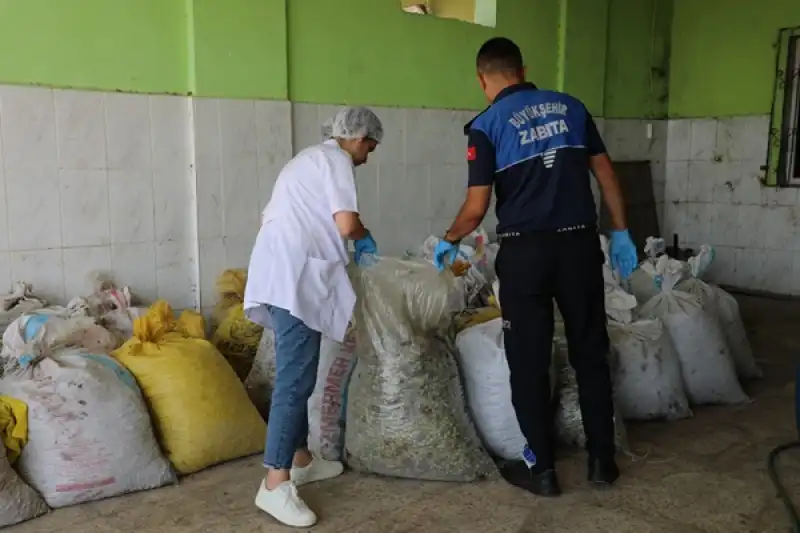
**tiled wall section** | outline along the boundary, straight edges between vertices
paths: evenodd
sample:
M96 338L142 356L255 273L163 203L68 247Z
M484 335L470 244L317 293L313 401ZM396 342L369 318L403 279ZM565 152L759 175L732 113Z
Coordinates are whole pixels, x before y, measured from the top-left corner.
M0 87L0 132L2 180L0 208L0 292L14 280L27 280L45 297L57 303L89 292L88 273L100 270L109 271L147 301L166 297L175 308L210 307L214 302L214 281L224 268L246 266L263 209L282 165L297 151L320 140L320 125L337 107L273 102L236 101L57 90L25 87ZM367 165L357 170L357 182L364 219L374 231L385 254L416 250L427 235L445 230L464 198L466 179L464 124L473 116L473 112L375 108L385 127L385 140ZM485 224L491 230L495 224L493 212Z
M291 118L291 106L288 102L200 99L195 99L193 103L195 132L195 153L198 201L197 206L200 294L202 308L208 308L215 303L215 281L224 268L247 267L252 246L260 226L260 214L270 197L274 183L282 167L292 157Z
M177 308L214 305L214 280L224 268L246 266L261 213L282 165L297 151L320 140L320 124L337 110L335 106L97 93L0 86L0 195L0 291L14 280L32 281L37 291L56 302L88 291L87 273L108 269L147 300L165 297ZM712 243L719 251L712 275L716 281L750 288L800 294L800 210L796 189L763 189L758 181L765 156L768 120L765 116L734 119L682 121L598 120L609 150L615 160L650 160L663 234L679 233L686 244ZM465 142L461 127L475 114L469 111L375 108L384 123L385 139L368 164L357 169L357 184L364 220L374 232L384 253L397 254L416 249L427 235L441 233L450 223L464 197L466 181ZM496 222L492 211L485 224L490 231Z
M467 181L466 152L466 140L462 127L475 116L475 112L421 109L373 108L384 126L384 139L367 164L357 169L356 176L360 207L364 221L374 234L383 254L401 254L407 251L416 251L427 236L442 233L452 222L465 197ZM293 108L293 144L296 151L320 141L320 124L337 111L335 106L295 104ZM496 222L493 206L485 223L486 230L494 231Z
M191 111L186 99L167 96L141 96L55 90L26 87L0 87L0 137L2 144L2 177L0 217L0 290L5 290L13 279L33 282L38 293L55 302L90 291L86 275L93 270L111 270L146 299L166 297L177 307L195 306L195 284L191 275L194 258L192 205L193 191L191 165Z
M662 120L653 121L632 119L608 119L604 121L602 133L610 155L614 161L650 161L653 189L657 212L659 217L659 225L664 235L664 222L663 218L665 187L665 165L667 146L667 122Z
M677 232L687 245L712 244L718 253L709 276L715 281L744 288L784 294L800 294L800 207L797 188L764 187L760 184L763 174L761 167L766 161L769 121L767 115L716 120L674 120L669 123L666 175L665 222L668 233Z

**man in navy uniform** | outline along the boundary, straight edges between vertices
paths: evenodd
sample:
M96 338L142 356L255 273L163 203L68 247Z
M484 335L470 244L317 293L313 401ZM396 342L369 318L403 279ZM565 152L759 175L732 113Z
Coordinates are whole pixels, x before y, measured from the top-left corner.
M589 482L603 487L613 484L619 475L615 454L612 388L608 361L609 341L606 328L602 266L604 259L597 232L597 212L590 183L589 170L596 177L612 219L610 254L612 266L626 279L636 266L636 251L626 228L624 204L618 180L592 117L580 100L563 93L540 89L525 80L525 69L520 49L507 38L493 38L483 45L477 55L478 80L491 105L465 127L469 173L467 197L457 217L435 249L435 264L441 269L454 260L460 240L479 226L489 208L493 187L496 194L497 233L501 243L496 262L503 319L505 349L511 376L512 403L528 446L519 452L521 461L503 469L507 481L540 495L555 496L561 493L554 468L553 409L549 375L554 327L554 299L564 320L571 364L575 369L587 442Z

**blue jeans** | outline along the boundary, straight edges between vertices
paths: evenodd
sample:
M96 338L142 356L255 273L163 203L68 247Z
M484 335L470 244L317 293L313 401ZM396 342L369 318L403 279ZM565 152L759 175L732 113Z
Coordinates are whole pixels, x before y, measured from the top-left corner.
M275 382L270 407L264 464L268 468L285 470L292 468L293 458L296 451L307 447L308 433L308 401L316 384L321 338L321 333L312 330L301 321L282 308L272 306L268 308L275 336L276 366Z

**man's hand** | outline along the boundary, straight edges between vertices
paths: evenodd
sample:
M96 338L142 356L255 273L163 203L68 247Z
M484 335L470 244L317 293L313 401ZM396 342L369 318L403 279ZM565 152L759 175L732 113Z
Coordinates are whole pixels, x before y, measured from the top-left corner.
M623 280L625 280L630 277L637 265L638 260L635 246L630 237L628 230L616 230L611 232L610 251L610 261L613 269L619 273Z
M444 239L451 242L457 242L473 232L482 222L488 210L491 201L492 193L492 186L470 186L467 190L467 196L453 224L446 233Z
M456 258L459 250L459 246L457 242L449 242L443 239L440 239L435 248L433 261L435 265L440 272L444 270L448 266L452 265Z

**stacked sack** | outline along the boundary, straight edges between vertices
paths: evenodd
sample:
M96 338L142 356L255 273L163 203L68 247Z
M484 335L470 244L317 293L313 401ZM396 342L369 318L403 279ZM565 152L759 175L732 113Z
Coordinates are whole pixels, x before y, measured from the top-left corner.
M604 266L605 304L608 317L608 332L615 360L614 379L615 401L622 417L631 420L678 419L688 417L692 415L683 385L679 358L670 336L662 321L658 319L634 318L638 304L636 298L624 290L608 259L608 241L601 235L601 243L606 259Z
M28 411L27 440L16 464L19 475L39 493L50 507L57 508L157 487L173 482L175 478L169 463L162 456L152 430L148 411L134 377L107 353L117 345L116 338L76 307L44 308L17 318L4 333L2 354L6 370L0 384L0 394L24 403Z
M0 336L4 333L7 327L16 319L26 313L40 309L46 306L46 302L33 294L31 285L23 282L18 282L14 284L14 290L10 293L0 297Z
M453 292L458 290L455 277L448 270L440 274L428 261L381 258L374 266L351 269L351 278L358 298L355 313L358 361L352 376L348 393L345 445L348 464L356 470L395 477L448 481L471 481L494 473L494 465L482 445L468 415L453 344L452 323L454 308Z
M12 466L18 459L28 439L27 422L27 406L21 401L5 396L0 396L0 528L11 525L40 516L48 511L48 507L35 490L23 481L14 470Z
M662 240L649 238L646 249L651 257L643 262L631 278L629 287L639 303L636 313L640 320L659 321L668 333L679 363L682 388L689 404L696 405L713 404L740 404L749 401L737 378L758 378L762 374L755 362L744 330L735 299L721 288L705 283L699 278L713 261L713 249L704 245L697 255L686 262L671 259L665 255L658 256L664 249ZM628 408L637 407L628 414L629 418L646 419L652 418L641 406L646 404L647 390L657 388L656 381L666 388L677 393L674 365L664 366L673 357L664 358L663 353L673 353L664 340L655 341L656 327L653 323L651 335L641 348L662 354L658 360L661 370L635 387L629 373L618 378L618 396L625 395ZM688 406L675 400L670 410L661 414L668 419L691 415ZM637 373L635 357L631 357L630 373L645 374L645 369Z
M263 451L266 424L250 401L242 384L224 357L204 336L205 325L202 316L187 310L176 320L170 307L165 301L158 301L141 317L134 322L134 336L112 354L132 373L142 390L153 415L156 432L171 464L179 474L190 474L216 464Z
M245 315L243 306L247 275L246 269L230 269L223 272L217 282L217 292L218 300L213 313L214 332L212 338L212 342L233 367L237 375L242 381L246 379L252 368L263 330L261 326L250 321Z
M351 324L342 343L323 337L321 343L316 383L308 403L308 422L309 428L308 445L311 452L327 460L340 461L344 459L344 443L346 423L346 410L349 382L357 360L355 327ZM254 363L245 383L246 388L251 400L265 419L268 417L276 371L276 355L273 331L265 330L262 336Z

